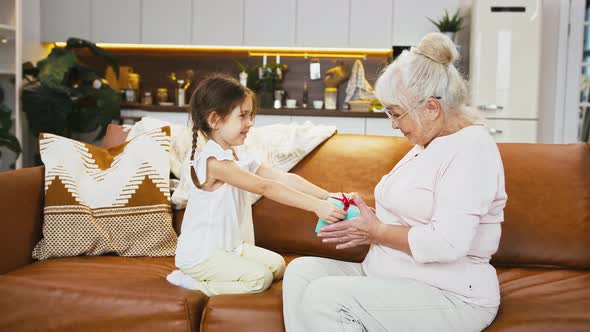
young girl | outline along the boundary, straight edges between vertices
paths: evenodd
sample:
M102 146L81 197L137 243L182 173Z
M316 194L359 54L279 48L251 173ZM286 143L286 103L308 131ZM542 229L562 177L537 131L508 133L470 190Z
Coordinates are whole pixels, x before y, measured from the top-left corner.
M217 74L208 77L198 85L190 101L193 130L192 163L191 174L194 185L190 192L176 251L176 266L180 269L173 272L166 278L173 284L187 288L199 290L208 295L248 293L254 293L266 290L274 279L281 279L285 266L284 259L280 255L268 250L245 243L240 235L240 225L250 214L251 205L248 200L248 192L260 194L279 202L313 212L320 218L330 222L335 222L344 218L347 214L326 200L329 196L328 192L310 183L298 175L282 172L266 166L237 147L243 144L253 123L255 98L253 92L231 77ZM196 144L199 130L209 140L195 159Z

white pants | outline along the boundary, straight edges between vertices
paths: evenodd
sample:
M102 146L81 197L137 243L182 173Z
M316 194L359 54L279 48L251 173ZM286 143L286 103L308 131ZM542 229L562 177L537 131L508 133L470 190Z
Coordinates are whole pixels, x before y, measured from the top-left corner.
M182 269L183 273L195 279L196 282L192 288L201 291L209 296L224 294L235 294L254 293L261 292L269 288L273 280L278 280L282 278L285 268L285 262L282 256L269 250L244 243L242 250L241 255L222 251L219 251L211 257L195 266L188 269Z
M409 279L382 279L365 276L360 264L316 257L302 257L294 260L287 267L283 282L284 321L287 332L324 331L481 331L494 320L498 308L487 308L467 303L443 290Z

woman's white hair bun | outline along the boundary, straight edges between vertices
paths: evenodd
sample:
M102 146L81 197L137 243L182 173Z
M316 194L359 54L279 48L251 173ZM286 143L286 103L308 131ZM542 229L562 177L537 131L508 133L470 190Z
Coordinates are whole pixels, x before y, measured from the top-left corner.
M412 52L422 55L438 63L445 65L453 64L458 57L458 53L455 44L445 35L441 33L429 33L419 42L417 46L412 48Z

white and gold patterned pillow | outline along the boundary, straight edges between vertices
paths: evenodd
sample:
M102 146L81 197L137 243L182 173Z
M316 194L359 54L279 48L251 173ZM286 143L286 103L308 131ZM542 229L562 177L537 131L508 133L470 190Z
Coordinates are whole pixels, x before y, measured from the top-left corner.
M57 257L114 253L123 256L174 256L177 238L172 225L169 182L170 127L163 127L148 132L120 145L106 149L51 134L40 134L41 158L45 165L45 197L43 237L33 250L33 258L42 259Z

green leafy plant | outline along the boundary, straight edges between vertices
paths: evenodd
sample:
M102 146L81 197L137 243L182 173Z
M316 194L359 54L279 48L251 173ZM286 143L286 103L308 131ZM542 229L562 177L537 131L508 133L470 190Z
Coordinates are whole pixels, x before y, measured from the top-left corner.
M118 73L118 65L111 55L91 42L76 38L69 38L64 48L54 47L47 58L38 62L36 68L31 62L23 63L23 75L26 83L23 87L21 95L23 110L26 114L30 128L35 136L42 132L52 133L70 138L73 133L87 133L99 130L96 140L103 136L109 123L120 114L121 95L110 87L105 80L100 78L93 69L79 62L74 50L81 49L87 49L95 55L101 57L114 68L115 73Z
M17 159L21 152L21 147L15 135L10 132L12 125L12 120L11 116L12 110L6 106L3 102L4 96L4 92L0 86L0 147L5 147L17 154ZM0 151L0 157L2 157L2 151Z
M244 71L248 74L247 87L258 93L259 92L272 92L277 89L280 89L283 80L288 70L287 64L270 64L263 68L261 65L246 66L235 60L241 71Z
M462 28L463 18L459 14L458 10L453 16L449 16L448 12L445 8L445 14L437 21L434 20L427 17L427 19L431 22L438 28L440 32L459 32Z

